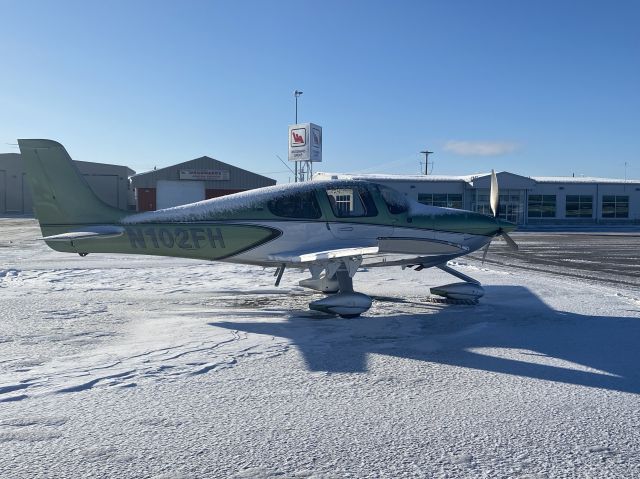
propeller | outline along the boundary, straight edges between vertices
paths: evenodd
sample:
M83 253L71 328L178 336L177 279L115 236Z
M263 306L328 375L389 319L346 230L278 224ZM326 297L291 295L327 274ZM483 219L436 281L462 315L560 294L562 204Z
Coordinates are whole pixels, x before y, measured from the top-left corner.
M492 168L491 175L490 200L490 207L494 217L496 219L498 215L499 195L499 190L497 178L494 170ZM514 250L518 250L518 246L512 238L500 227L494 236L502 236L510 248ZM482 263L484 263L489 247L493 238L486 245L483 250Z

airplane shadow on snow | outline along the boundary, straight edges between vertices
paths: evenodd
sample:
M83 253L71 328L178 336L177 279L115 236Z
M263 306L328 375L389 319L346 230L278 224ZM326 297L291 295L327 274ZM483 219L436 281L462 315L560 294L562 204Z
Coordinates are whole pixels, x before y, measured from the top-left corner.
M553 310L527 288L516 286L485 286L485 301L475 306L464 306L424 304L425 314L408 313L385 316L369 316L351 320L331 318L318 319L294 314L285 322L222 322L208 323L213 326L272 336L286 337L299 349L311 371L356 373L367 371L367 356L372 353L512 375L640 394L640 318L591 316ZM477 348L495 348L490 354ZM503 357L505 352L513 357Z

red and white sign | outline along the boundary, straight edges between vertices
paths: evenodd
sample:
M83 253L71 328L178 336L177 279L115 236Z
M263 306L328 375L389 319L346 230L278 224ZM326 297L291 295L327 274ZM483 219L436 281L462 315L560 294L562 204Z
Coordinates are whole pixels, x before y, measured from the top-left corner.
M306 145L306 129L304 128L291 129L291 136L290 140L291 142L291 146L297 147Z

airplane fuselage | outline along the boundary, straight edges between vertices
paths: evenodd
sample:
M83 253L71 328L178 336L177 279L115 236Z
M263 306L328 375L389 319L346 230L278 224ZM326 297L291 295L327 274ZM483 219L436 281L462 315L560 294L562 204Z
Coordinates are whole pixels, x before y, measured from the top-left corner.
M233 262L268 266L280 263L271 257L278 253L301 250L322 251L344 248L384 245L379 254L368 257L366 262L373 267L410 262L417 257L446 258L466 254L484 246L504 223L491 217L468 211L422 205L397 196L390 202L388 189L369 182L338 182L318 182L269 188L205 201L191 205L125 216L114 225L121 227L122 235L101 239L80 239L71 243L50 241L48 245L59 251L83 253L116 253L158 255ZM44 237L68 232L71 225L52 225L42 224ZM357 217L349 209L357 195L366 196L361 211L356 211ZM346 207L337 210L331 199L341 193ZM302 193L302 202L315 202L309 209L298 201ZM289 210L285 209L287 202L297 203Z

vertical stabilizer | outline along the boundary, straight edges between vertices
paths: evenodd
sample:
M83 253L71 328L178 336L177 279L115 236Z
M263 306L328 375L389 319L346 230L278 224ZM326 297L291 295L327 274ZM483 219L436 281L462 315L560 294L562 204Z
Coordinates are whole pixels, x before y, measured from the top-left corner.
M109 206L97 197L75 165L64 147L59 143L51 140L41 139L18 139L19 145L33 199L33 203L36 216L42 226L53 225L93 224L115 223L127 214L125 211Z

